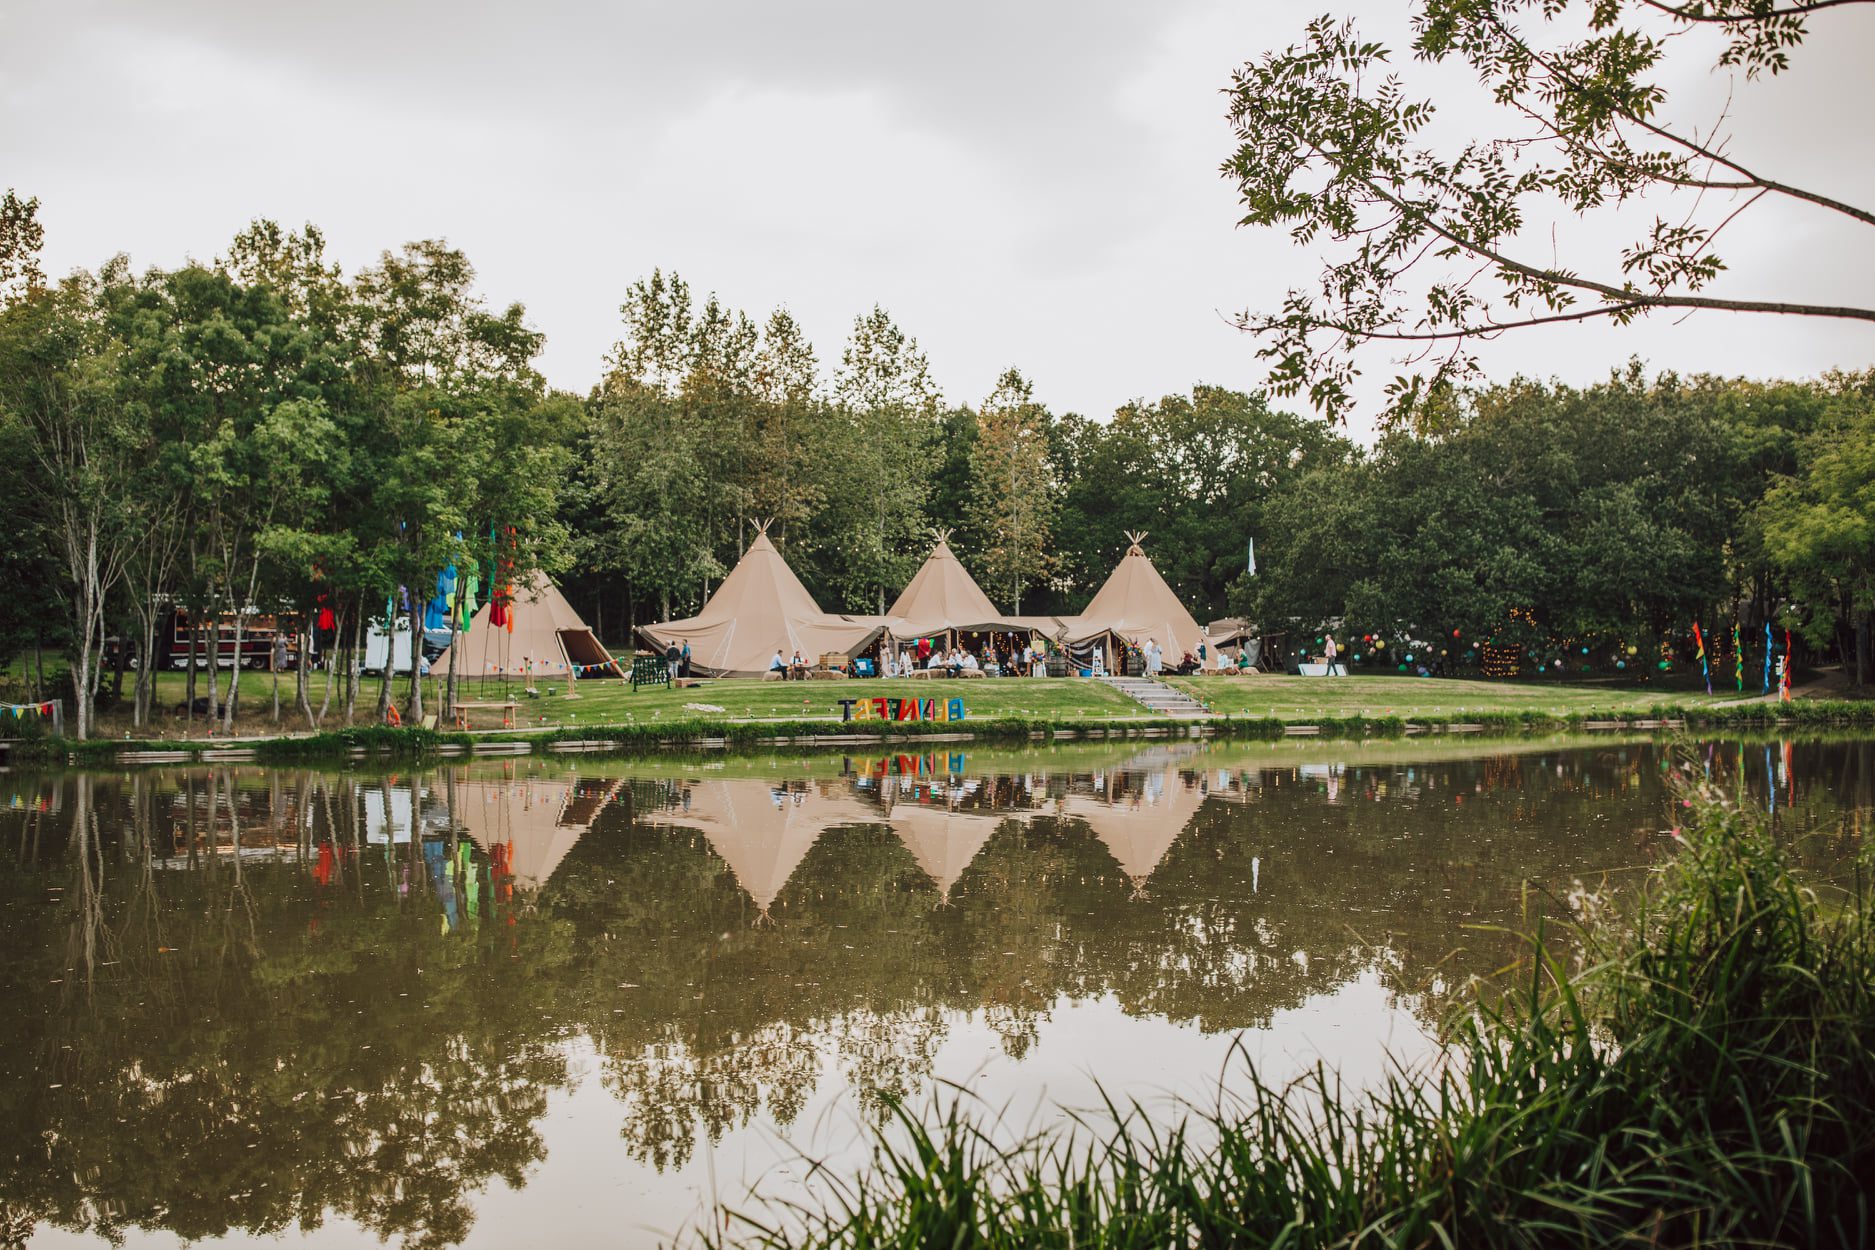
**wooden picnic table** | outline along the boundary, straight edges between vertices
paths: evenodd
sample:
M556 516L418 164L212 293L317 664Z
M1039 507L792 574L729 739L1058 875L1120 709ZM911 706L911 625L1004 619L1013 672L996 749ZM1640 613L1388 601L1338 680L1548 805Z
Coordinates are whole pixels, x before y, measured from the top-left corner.
M471 710L500 709L503 713L503 728L513 729L519 702L513 700L503 701L470 702L458 701L454 706L456 711L458 728L466 731L468 727L467 712Z

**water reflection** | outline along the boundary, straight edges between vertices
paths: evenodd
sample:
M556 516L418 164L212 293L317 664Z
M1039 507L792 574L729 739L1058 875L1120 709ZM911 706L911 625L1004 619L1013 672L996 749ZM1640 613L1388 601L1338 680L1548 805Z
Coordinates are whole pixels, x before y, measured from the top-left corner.
M1032 1092L1095 1076L1122 1096L1161 1080L1209 1077L1234 1030L1259 1030L1261 1054L1312 1027L1314 1052L1357 1067L1439 1019L1469 977L1501 966L1511 949L1475 926L1519 926L1579 876L1633 871L1661 852L1666 754L1652 743L1604 743L1471 753L1465 744L1062 747L1030 752L684 761L517 760L387 775L233 768L94 774L0 774L0 833L15 849L0 891L7 1011L0 1021L0 1196L9 1244L63 1229L112 1237L265 1235L368 1245L382 1236L438 1246L539 1232L515 1214L530 1193L560 1203L530 1219L573 1220L563 1193L634 1177L631 1204L666 1229L697 1203L698 1176L768 1131L809 1132L830 1112L876 1113L880 1094L918 1095L939 1075ZM1848 862L1875 805L1875 760L1868 742L1701 744L1693 764L1773 810L1781 834L1821 874Z

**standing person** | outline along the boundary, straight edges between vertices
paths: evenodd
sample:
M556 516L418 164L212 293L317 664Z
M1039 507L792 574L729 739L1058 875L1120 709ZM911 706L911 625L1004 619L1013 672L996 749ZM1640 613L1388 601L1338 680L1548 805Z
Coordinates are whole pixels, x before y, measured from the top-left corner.
M680 658L681 676L686 679L690 678L692 656L690 644L686 638L683 644Z
M674 642L666 647L665 656L669 678L674 682L680 675L680 669L683 657L682 652Z
M922 637L917 640L916 655L917 661L920 667L929 667L932 654L932 647L931 640L927 637Z
M1325 667L1324 676L1345 675L1339 673L1338 654L1338 647L1335 639L1331 633L1325 637L1324 651Z

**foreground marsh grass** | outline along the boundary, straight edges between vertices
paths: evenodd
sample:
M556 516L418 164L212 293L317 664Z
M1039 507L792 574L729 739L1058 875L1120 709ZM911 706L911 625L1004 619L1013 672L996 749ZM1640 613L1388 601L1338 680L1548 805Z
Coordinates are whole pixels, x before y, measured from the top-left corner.
M1760 818L1686 782L1680 852L1627 901L1585 897L1572 960L1537 937L1502 995L1452 1023L1443 1061L1430 1071L1396 1074L1371 1091L1346 1091L1324 1070L1282 1089L1256 1082L1225 1110L1168 1130L1136 1108L1110 1108L1112 1122L1010 1148L999 1143L954 1101L933 1125L899 1107L867 1177L836 1189L830 1206L723 1212L705 1242L773 1247L1325 1247L1860 1246L1875 1239L1868 1189L1875 1172L1875 964L1867 894L1823 902L1801 885Z

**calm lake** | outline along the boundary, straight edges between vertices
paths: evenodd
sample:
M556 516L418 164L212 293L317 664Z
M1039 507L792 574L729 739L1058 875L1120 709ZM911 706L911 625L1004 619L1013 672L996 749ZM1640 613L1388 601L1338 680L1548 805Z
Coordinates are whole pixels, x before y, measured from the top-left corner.
M1099 1105L1103 1092L1175 1115L1181 1099L1206 1106L1248 1061L1278 1079L1325 1061L1354 1083L1421 1056L1468 983L1516 957L1511 931L1563 913L1572 888L1631 880L1671 847L1667 770L1677 762L1743 790L1820 880L1845 870L1875 808L1875 744L1865 741L1659 743L1582 741L1100 745L896 755L787 754L658 759L524 758L402 771L229 768L114 773L0 772L0 937L0 1244L170 1246L198 1240L324 1246L653 1245L671 1239L719 1199L738 1206L750 1190L801 1198L809 1159L850 1171L864 1163L890 1094L927 1113L958 1098L1013 1137Z

